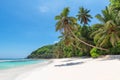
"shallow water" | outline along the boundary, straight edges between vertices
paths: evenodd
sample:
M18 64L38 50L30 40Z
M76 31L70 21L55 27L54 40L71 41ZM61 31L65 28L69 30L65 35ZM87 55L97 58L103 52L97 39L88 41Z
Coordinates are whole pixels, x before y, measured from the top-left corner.
M13 68L23 66L32 64L41 63L45 61L46 60L40 60L26 59L0 59L0 70L5 69Z

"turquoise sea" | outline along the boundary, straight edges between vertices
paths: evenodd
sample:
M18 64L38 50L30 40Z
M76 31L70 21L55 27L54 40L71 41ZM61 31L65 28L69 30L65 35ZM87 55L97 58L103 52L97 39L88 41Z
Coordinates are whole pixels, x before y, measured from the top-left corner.
M12 59L8 58L10 59L0 59L0 70L5 69L13 68L23 66L32 64L41 63L47 60L42 60L28 59Z

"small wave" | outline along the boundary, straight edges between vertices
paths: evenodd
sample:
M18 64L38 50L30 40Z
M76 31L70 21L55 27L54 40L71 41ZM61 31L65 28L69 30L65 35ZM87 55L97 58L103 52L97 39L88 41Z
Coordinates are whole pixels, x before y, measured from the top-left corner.
M14 61L16 60L0 60L0 62L9 62Z

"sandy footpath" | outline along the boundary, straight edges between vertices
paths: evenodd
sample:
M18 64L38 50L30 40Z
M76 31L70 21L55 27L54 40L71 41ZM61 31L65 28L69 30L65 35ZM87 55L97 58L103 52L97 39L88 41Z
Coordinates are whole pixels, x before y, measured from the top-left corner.
M53 59L53 63L50 64L41 69L42 68L38 67L31 71L28 71L18 76L17 77L15 80L120 80L120 59L116 59L108 58L109 59L101 58L96 59L88 58L68 58L64 59ZM1 80L1 77L0 79Z

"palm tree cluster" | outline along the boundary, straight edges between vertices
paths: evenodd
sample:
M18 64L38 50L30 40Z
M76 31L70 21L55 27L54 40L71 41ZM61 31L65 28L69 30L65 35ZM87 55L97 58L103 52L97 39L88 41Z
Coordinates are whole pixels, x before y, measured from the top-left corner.
M93 17L90 14L90 10L83 8L85 7L80 7L78 13L75 17L73 16L69 16L70 11L69 7L64 8L62 12L59 15L55 16L56 24L56 31L60 31L61 35L59 37L60 41L59 42L52 45L47 45L40 48L32 52L27 58L55 58L70 57L89 56L91 56L95 58L100 56L101 55L112 54L116 55L120 54L120 0L109 0L110 2L110 3L105 9L101 11L101 14L98 14L94 17L97 18L100 22L101 23L96 23L92 25L89 25L89 23Z
M120 4L120 1L117 2L117 3L112 0L110 0L110 4L103 10L102 9L102 14L97 14L95 17L102 23L97 23L91 26L89 26L89 23L93 17L89 14L90 10L83 8L85 7L80 7L77 15L75 16L77 17L69 16L69 11L70 13L69 7L64 8L62 12L59 15L55 16L55 20L57 20L56 25L56 31L60 31L61 35L60 37L59 35L60 41L58 44L63 44L61 45L57 45L59 46L56 51L60 52L59 51L59 48L62 48L60 50L61 51L63 51L59 53L61 54L65 57L68 57L64 55L69 55L69 57L73 56L77 56L88 55L93 54L90 52L97 52L94 54L111 54L112 51L112 54L119 54L120 52L117 50L113 50L116 49L116 45L118 50L119 48L120 50L120 46L117 45L120 43L120 7L115 4ZM114 6L112 5L116 5L116 7ZM79 24L78 22L79 20ZM118 52L115 52L116 51Z

